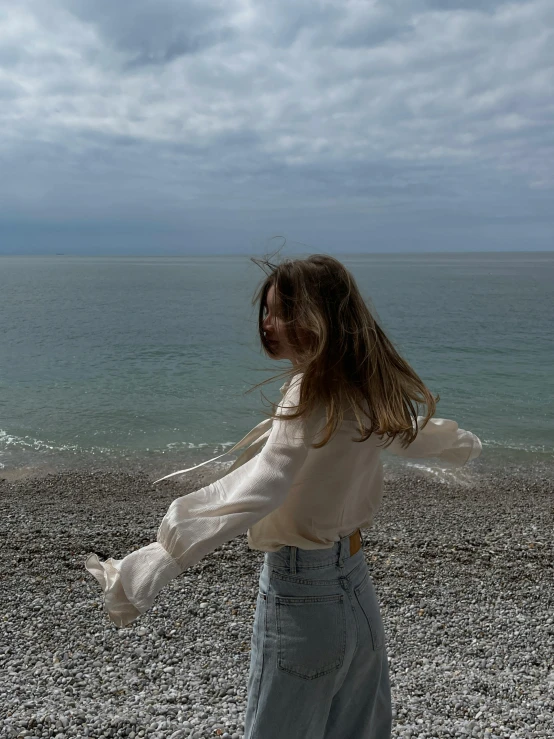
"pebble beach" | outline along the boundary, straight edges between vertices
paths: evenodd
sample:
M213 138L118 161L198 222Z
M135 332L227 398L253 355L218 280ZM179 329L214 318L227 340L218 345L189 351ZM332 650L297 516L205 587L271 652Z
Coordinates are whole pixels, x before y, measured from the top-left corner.
M243 735L251 633L263 552L249 550L245 534L221 547L169 584L160 594L153 609L125 629L117 629L107 618L99 585L83 566L88 552L117 559L155 540L158 525L172 500L211 481L208 473L190 475L184 482L167 481L153 487L154 474L90 469L0 479L1 526L0 584L0 737L117 737L163 739L218 737L237 739ZM491 739L554 738L554 480L550 475L507 469L458 484L441 482L417 473L394 473L387 477L383 505L371 529L363 530L365 554L380 602L386 631L394 710L393 737L472 737Z

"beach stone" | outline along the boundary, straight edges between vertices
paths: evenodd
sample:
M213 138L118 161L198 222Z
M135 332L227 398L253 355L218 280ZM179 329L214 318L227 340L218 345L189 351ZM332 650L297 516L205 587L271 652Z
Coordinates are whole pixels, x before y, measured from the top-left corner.
M249 550L244 534L224 545L173 581L157 596L156 607L125 629L117 629L104 613L100 588L84 568L84 557L93 550L102 558L117 558L155 539L157 525L176 496L187 493L186 483L153 490L146 474L83 470L52 474L48 479L0 483L2 505L0 563L0 660L5 669L0 672L0 736L74 736L179 739L181 735L241 737L244 732L250 640L263 553ZM554 634L550 595L554 591L552 525L553 480L544 475L506 469L453 485L415 474L387 475L383 505L372 528L364 531L364 551L383 614L394 702L393 737L530 737L554 736L554 673L548 659Z

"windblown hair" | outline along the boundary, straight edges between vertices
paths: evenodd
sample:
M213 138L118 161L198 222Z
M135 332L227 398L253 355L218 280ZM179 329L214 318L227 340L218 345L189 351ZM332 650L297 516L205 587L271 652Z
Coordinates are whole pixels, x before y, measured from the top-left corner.
M363 298L351 273L336 259L327 255L315 254L303 259L287 259L276 265L266 259L251 258L267 275L255 293L251 304L259 303L258 325L261 344L270 357L274 355L264 335L263 322L269 288L274 287L276 301L287 338L298 364L254 386L251 390L279 378L291 378L299 372L303 372L299 402L295 412L287 411L287 417L291 419L311 414L317 407L325 407L326 422L321 442L311 444L315 448L323 447L334 435L342 423L345 411L351 409L354 413L361 437L352 441L363 442L374 433L383 438L383 447L388 446L396 436L400 437L402 446L407 447L434 414L439 397L434 397L407 361L402 358L375 319ZM419 404L426 406L426 415L418 427ZM273 404L272 417L275 417L277 405Z

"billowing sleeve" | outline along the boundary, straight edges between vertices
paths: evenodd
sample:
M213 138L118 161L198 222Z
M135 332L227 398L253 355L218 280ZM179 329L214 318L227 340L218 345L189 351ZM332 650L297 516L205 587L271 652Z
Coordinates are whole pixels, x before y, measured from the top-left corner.
M386 450L396 455L411 458L438 458L443 461L456 466L462 466L480 455L482 448L481 440L473 433L460 428L455 421L441 418L431 418L424 428L420 428L414 441L407 448L402 447L400 438L396 437ZM418 416L418 425L424 421L424 416Z
M121 560L109 559L101 563L95 554L89 555L84 566L99 582L105 594L105 607L112 621L119 627L127 625L149 609L158 593L168 582L222 544L245 532L254 524L280 506L285 500L295 475L305 461L313 437L314 421L304 418L285 420L285 416L299 403L299 382L293 382L279 405L267 441L259 454L213 483L173 501L159 527L156 541L129 554Z

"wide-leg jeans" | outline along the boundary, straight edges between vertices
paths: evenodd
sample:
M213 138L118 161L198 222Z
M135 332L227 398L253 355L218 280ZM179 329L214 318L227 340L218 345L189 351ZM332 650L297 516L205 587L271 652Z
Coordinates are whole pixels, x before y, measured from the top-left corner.
M276 552L266 552L261 572L251 645L251 654L244 739L388 739L391 735L391 698L384 630L378 602L362 548L350 556L350 538L346 536L329 549L306 550L286 545Z

